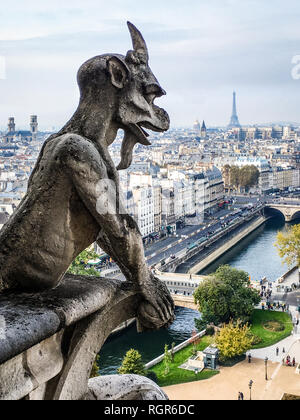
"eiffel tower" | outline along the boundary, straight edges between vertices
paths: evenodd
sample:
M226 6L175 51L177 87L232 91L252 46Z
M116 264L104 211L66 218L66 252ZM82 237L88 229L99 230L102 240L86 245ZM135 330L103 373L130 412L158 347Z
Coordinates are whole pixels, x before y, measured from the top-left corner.
M228 126L228 129L235 128L239 128L241 127L239 121L237 114L236 107L236 94L237 93L233 92L233 103L232 114L230 122Z

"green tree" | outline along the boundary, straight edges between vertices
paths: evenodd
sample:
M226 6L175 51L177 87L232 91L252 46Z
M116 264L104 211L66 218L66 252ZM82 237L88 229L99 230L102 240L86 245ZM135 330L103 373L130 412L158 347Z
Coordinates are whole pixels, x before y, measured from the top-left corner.
M230 169L230 175L229 179L230 184L234 189L238 189L238 188L240 184L240 178L239 180L240 175L240 171L239 167L235 166L231 166Z
M247 165L241 168L240 167L239 180L239 186L245 189L248 189L256 185L258 181L260 175L259 171L256 166L252 165Z
M170 370L170 364L172 361L172 357L170 352L168 348L168 346L166 343L164 350L164 364L165 368L164 371L164 375L167 376Z
M194 298L195 302L198 306L201 313L201 319L195 319L195 323L198 330L204 329L209 324L217 325L228 322L232 319L233 320L241 319L245 322L249 321L252 313L255 307L260 301L259 292L251 287L249 275L244 271L225 265L219 267L217 271L206 280L201 283L194 294Z
M82 251L75 259L70 266L68 270L68 273L79 275L98 276L100 276L99 272L94 268L93 267L87 268L86 269L86 264L87 264L89 260L94 260L98 258L99 256L95 252L88 249Z
M276 241L275 246L277 248L279 255L282 259L284 263L291 267L294 265L300 266L300 224L297 224L288 228L286 232L278 232Z
M241 320L234 322L231 320L228 324L224 324L216 336L216 344L220 352L221 359L224 360L239 356L243 354L252 347L253 337L251 334L249 326L247 324L243 324Z
M230 178L230 165L227 164L223 166L222 171L222 175L224 182L225 188L229 188L228 189L231 187Z
M222 171L225 182L225 184L229 186L230 189L248 189L252 187L257 184L260 174L258 169L253 165L247 165L241 168L235 165L231 166L229 165L225 165Z
M126 354L124 358L123 359L121 367L118 369L118 373L121 374L135 374L139 375L144 376L146 375L144 365L142 361L142 357L140 353L136 350L132 349L130 349Z
M92 378L100 376L99 371L99 363L100 357L101 356L97 355L93 364L90 376L90 378Z

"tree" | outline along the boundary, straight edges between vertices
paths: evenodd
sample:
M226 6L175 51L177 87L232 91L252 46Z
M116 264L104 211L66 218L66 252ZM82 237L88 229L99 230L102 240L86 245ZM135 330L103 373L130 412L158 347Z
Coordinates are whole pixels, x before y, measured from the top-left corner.
M118 369L118 373L121 374L135 374L139 375L144 376L146 375L144 365L142 361L142 357L140 353L136 350L132 349L130 349L126 354L124 358L123 359L121 367Z
M170 364L172 361L172 357L168 348L168 346L166 343L164 350L164 364L165 368L164 373L165 376L168 375L168 374L170 370Z
M252 165L247 165L241 168L240 167L239 180L239 186L245 189L249 189L251 187L255 186L257 183L260 175L259 171L256 166Z
M100 376L99 371L99 362L100 358L99 353L96 357L94 362L92 368L90 376L90 378L92 378Z
M234 322L231 320L228 324L224 324L216 336L216 344L220 352L221 359L226 360L243 354L252 347L253 337L251 334L249 326L247 324L243 324L241 320Z
M89 260L94 260L98 258L99 256L95 252L88 249L87 249L83 251L75 258L75 259L70 266L68 270L68 273L80 275L96 276L100 276L99 272L94 268L93 267L87 268L86 267L87 264Z
M241 168L235 165L231 166L227 164L223 168L222 172L225 183L230 189L248 189L253 186L257 184L260 174L258 169L253 165L247 165Z
M236 189L239 187L239 176L240 172L239 167L235 166L231 166L230 169L230 181L229 181L231 186Z
M198 306L201 313L201 319L195 319L195 323L198 330L204 329L209 324L217 325L228 322L232 319L233 320L241 319L245 322L249 321L252 313L255 307L260 301L259 292L251 287L249 275L244 271L225 265L219 267L217 271L206 280L201 283L194 294L194 298L195 302Z
M275 246L277 248L279 255L287 265L291 267L294 265L300 266L300 224L298 224L288 228L286 232L278 232L276 241Z
M197 337L197 332L194 330L193 329L191 336L190 343L192 343L193 347L192 354L195 355L197 354L197 347L200 343L201 342L201 338Z

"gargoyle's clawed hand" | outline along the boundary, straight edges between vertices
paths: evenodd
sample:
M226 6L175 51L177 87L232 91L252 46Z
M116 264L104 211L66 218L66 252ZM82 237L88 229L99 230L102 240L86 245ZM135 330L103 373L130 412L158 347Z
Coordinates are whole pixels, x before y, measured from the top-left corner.
M168 327L175 319L174 311L175 307L173 300L165 284L151 274L149 274L149 279L141 285L142 293L145 299L141 304L138 310L138 331L158 329L162 327Z

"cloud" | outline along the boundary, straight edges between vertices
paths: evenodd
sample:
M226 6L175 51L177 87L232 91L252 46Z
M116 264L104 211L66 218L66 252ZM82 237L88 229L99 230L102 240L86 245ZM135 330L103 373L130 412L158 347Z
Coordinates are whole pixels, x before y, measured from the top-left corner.
M27 110L39 114L44 125L62 125L79 101L76 81L76 73L80 65L90 57L107 52L125 53L131 46L125 20L130 20L140 28L149 46L151 68L169 95L160 101L170 111L173 125L192 124L195 118L204 116L208 124L225 124L230 117L232 89L237 89L239 110L243 122L254 122L261 120L298 119L298 111L297 82L291 78L291 57L300 53L298 24L300 8L298 0L274 0L270 3L253 0L238 1L234 0L190 0L184 3L180 0L171 0L144 2L133 0L73 0L45 2L38 0L17 1L11 0L2 12L2 22L0 30L0 56L5 56L7 80L0 80L0 87L3 99L0 105L0 121L6 121L8 114L16 115L21 124L27 124Z

